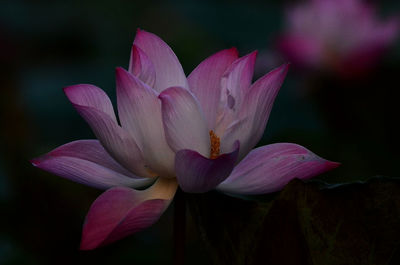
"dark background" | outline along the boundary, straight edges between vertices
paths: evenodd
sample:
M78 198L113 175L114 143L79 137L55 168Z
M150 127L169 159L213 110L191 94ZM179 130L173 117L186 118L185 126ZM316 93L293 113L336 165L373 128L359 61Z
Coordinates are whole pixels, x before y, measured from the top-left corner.
M115 87L114 70L117 65L127 68L131 46L137 27L157 34L170 45L180 60L187 75L202 60L216 51L234 46L244 55L256 49L260 51L256 67L255 79L286 61L276 52L275 44L283 26L285 6L293 1L155 1L151 0L141 1L40 1L0 0L0 7L0 148L0 264L161 264L173 264L173 206L154 226L111 246L89 252L82 252L78 250L83 219L91 203L101 192L41 171L31 166L28 160L73 140L94 137L89 128L72 107L62 92L63 87L79 83L91 83L103 88L115 103ZM398 41L384 56L377 66L367 75L350 80L339 79L330 73L304 73L292 67L276 101L261 145L276 142L293 142L303 145L324 158L342 163L341 167L317 178L330 183L339 183L363 180L376 176L398 177L399 149L398 110L399 92L398 75L400 68L400 46ZM185 247L187 264L207 264L213 259L209 249L205 247L194 216L189 215ZM400 4L397 0L375 1L382 17L400 13ZM366 193L359 196L374 196Z

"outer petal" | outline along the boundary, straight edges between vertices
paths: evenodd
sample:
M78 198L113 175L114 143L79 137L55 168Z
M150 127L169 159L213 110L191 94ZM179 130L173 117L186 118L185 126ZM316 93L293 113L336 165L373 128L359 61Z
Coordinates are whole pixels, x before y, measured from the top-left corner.
M173 168L174 164L174 154L166 142L162 121L161 112L161 102L157 97L156 92L142 82L136 77L121 68L116 68L117 91L118 109L121 123L123 127L133 134L139 146L143 153L146 163L150 170L162 176L169 177L174 176Z
M57 175L86 185L101 189L107 189L114 186L127 186L136 188L145 186L150 184L153 180L148 178L139 178L122 167L108 154L98 140L79 140L61 146L41 157L31 160L33 165Z
M92 205L86 217L85 223L83 228L81 246L81 250L88 250L103 246L139 231L152 225L156 222L169 205L176 191L177 184L175 179L165 179L159 178L155 184L147 190L139 191L123 187L116 187L108 190L98 197Z
M223 75L232 62L238 58L238 51L233 47L232 49L223 50L205 59L200 65L195 68L188 78L189 85L191 90L199 101L206 118L209 130L215 130L215 126L218 108L221 96L221 83Z
M273 70L255 82L251 87L249 92L246 96L239 114L239 120L229 126L225 132L221 141L221 151L229 150L230 146L238 139L241 143L241 150L239 156L241 159L255 146L262 136L266 126L274 101L287 73L289 65L285 64L280 67Z
M78 85L64 88L65 93L75 108L91 127L94 133L108 152L113 156L113 158L126 168L138 175L144 177L150 177L152 176L148 171L143 160L141 152L133 138L123 129L117 124L114 112L110 113L103 110L107 109L102 104L98 104L89 97L86 98L79 96L87 94L87 90L92 90L93 86L89 88L85 86Z
M175 169L178 182L180 186L185 192L198 193L206 192L214 188L228 177L232 170L236 162L239 151L239 142L235 142L234 150L230 153L220 155L217 159L209 159L192 150L182 150L176 153L175 164Z
M78 84L80 85L75 85L64 88L64 91L69 100L74 104L84 106L91 107L103 112L109 116L112 120L116 122L116 118L112 104L108 96L103 90L96 86L88 84Z
M155 83L156 76L154 66L150 60L147 56L140 48L133 44L131 52L131 56L129 66L129 72L137 77L142 81L151 87L153 87Z
M255 194L263 194L277 191L281 189L291 180L295 178L303 179L307 179L332 169L338 167L340 163L331 162L319 157L300 145L288 143L278 143L257 148L250 152L235 168L229 177L219 185L217 189L227 193L248 195Z
M210 144L209 131L199 104L189 91L183 88L177 87L172 87L163 91L159 96L162 102L162 115L165 132L168 142L172 149L176 152L182 149L189 149L197 151L202 155L208 157L210 153Z
M181 65L179 61L174 53L170 47L162 40L157 36L151 33L138 29L135 37L134 44L144 51L153 64L156 72L156 81L154 87L156 91L160 92L169 87L174 86L180 86L186 88L188 88L187 80Z

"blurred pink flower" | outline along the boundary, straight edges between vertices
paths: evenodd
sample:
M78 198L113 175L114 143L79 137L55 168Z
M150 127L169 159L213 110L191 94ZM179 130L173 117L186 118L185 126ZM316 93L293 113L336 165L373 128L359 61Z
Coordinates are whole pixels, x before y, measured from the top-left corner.
M98 140L80 140L66 144L41 157L32 160L33 165L58 175L87 185L106 190L92 205L87 215L82 234L81 249L92 249L115 241L149 226L156 222L169 205L179 185L186 192L205 192L214 189L233 194L261 194L279 190L293 178L306 179L336 167L338 164L320 158L302 146L288 143L276 143L251 150L262 136L275 98L288 70L288 64L277 68L251 84L256 52L239 58L236 49L223 50L206 59L186 78L180 63L170 47L154 34L138 30L132 49L129 71L116 68L117 107L120 121L119 125L110 100L104 92L96 86L82 84L65 88L64 92L75 108L91 127Z
M378 19L376 10L370 5L360 0L310 0L289 9L287 15L287 27L286 32L280 39L278 43L279 48L291 62L297 65L317 69L326 68L348 75L356 74L365 71L375 64L387 47L394 42L399 30L399 19L395 17L383 22Z

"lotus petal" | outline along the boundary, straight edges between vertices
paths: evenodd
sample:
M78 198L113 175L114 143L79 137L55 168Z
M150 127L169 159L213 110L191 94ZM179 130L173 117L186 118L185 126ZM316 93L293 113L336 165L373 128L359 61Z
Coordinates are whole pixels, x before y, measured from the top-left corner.
M170 204L177 188L177 184L175 179L171 179L159 178L155 184L146 190L139 191L124 187L117 187L109 189L102 194L93 202L87 215L85 221L83 228L81 246L81 250L88 250L109 244L148 227L155 223Z
M216 188L219 190L227 193L244 195L263 194L274 192L281 189L291 180L295 178L302 179L307 179L335 168L339 166L339 163L328 161L319 157L310 151L300 145L289 143L277 143L260 147L253 150L236 166L229 177Z

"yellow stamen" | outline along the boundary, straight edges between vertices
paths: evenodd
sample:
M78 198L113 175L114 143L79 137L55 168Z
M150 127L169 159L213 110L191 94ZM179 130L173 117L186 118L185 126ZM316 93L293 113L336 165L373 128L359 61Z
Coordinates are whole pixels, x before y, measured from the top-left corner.
M215 134L213 130L210 130L209 132L211 145L210 148L210 158L213 159L217 158L219 156L220 152L220 138Z
M150 166L145 165L146 170L151 176L152 177L157 177L160 175L156 173L149 167Z

